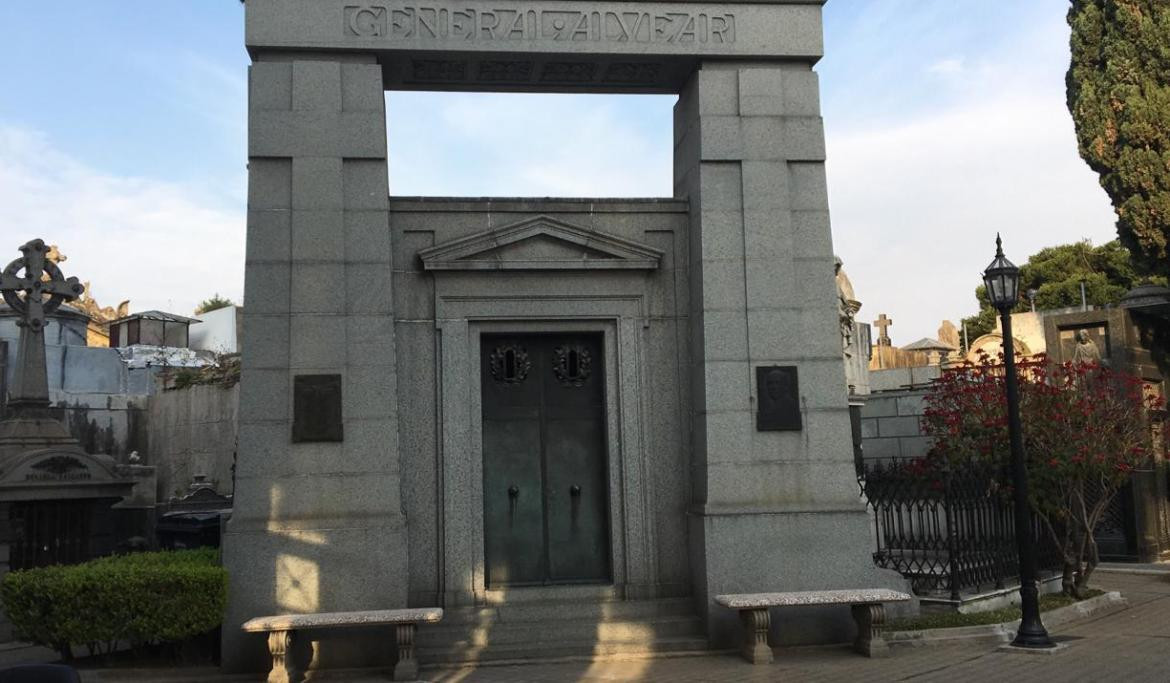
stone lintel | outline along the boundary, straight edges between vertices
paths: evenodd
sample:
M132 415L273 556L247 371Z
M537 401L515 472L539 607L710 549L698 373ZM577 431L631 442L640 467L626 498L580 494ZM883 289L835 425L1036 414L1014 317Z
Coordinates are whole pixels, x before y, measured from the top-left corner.
M823 55L821 0L782 0L774 2L650 2L554 0L498 0L473 6L448 0L320 0L312 3L295 0L252 0L246 4L246 44L254 60L275 52L360 53L378 55L387 89L576 92L679 92L699 59L790 60L813 63Z

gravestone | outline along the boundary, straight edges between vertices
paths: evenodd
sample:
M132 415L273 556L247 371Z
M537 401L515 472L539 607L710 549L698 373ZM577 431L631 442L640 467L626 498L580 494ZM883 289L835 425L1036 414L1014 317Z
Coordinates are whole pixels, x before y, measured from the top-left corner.
M228 668L264 668L264 645L235 628L255 615L575 598L567 610L592 600L691 597L713 646L726 646L737 636L736 616L712 603L717 593L904 586L899 576L873 568L868 520L855 480L830 232L816 63L822 54L821 1L676 2L248 0L245 33L250 56L248 232L239 450L234 508L224 539L224 560L232 579L222 655ZM678 94L674 115L674 197L646 199L466 199L389 197L385 100L384 90ZM340 441L297 441L294 390L300 376L340 376ZM849 637L849 614L829 610L774 627L781 642L821 642ZM384 648L321 642L315 666L364 664ZM557 563L572 540L581 562L568 569ZM582 593L576 581L600 584L604 590Z
M0 273L0 296L19 317L20 336L7 412L0 421L0 555L4 558L0 571L82 561L112 551L118 539L113 537L115 522L109 507L132 493L135 483L130 467L119 465L106 455L87 453L60 420L59 415L50 405L44 342L45 319L64 303L75 300L84 289L75 277L66 278L48 255L51 248L38 238L20 246L21 257L11 261Z

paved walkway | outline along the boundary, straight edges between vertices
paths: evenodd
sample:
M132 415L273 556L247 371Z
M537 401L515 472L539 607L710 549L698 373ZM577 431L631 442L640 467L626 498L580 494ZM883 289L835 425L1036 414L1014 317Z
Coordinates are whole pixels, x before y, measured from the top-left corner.
M778 681L823 682L836 681L944 681L948 683L981 682L1002 680L1079 682L1120 681L1170 682L1170 575L1134 575L1110 572L1100 574L1094 584L1105 590L1121 590L1132 606L1128 609L1054 629L1056 639L1069 645L1066 650L1047 656L999 652L994 646L940 646L894 649L889 658L873 660L856 655L846 648L777 648L775 662L769 666L752 666L734 656L702 657L659 660L481 668L476 670L438 671L424 672L428 680L446 683L588 681L670 681L674 682L741 681L749 682Z
M752 666L735 656L703 656L653 660L566 663L445 670L424 670L422 678L437 683L510 683L648 681L697 682L720 681L768 682L773 681L827 682L832 681L944 681L948 683L981 682L1002 680L1079 682L1118 681L1170 682L1170 574L1101 572L1094 584L1102 589L1123 591L1131 608L1054 629L1053 636L1070 647L1058 653L1044 656L1000 652L991 645L896 647L889 658L873 660L861 657L844 647L781 648L776 651L776 661L770 666ZM89 670L82 673L85 683L118 683L149 681L205 681L209 683L235 681L261 681L262 677L219 676L213 668L147 672ZM12 661L17 653L9 650L0 660ZM386 680L370 678L344 679L349 681Z

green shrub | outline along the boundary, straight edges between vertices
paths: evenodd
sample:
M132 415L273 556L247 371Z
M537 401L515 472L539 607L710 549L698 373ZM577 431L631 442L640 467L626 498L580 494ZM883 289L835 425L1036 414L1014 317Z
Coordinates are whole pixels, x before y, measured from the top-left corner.
M128 642L134 647L180 641L209 631L220 625L227 602L227 572L219 566L215 548L131 554L102 558L76 565L47 567L11 572L0 583L0 599L18 638L57 649L68 659L72 645L86 645L92 653L109 652L117 642Z

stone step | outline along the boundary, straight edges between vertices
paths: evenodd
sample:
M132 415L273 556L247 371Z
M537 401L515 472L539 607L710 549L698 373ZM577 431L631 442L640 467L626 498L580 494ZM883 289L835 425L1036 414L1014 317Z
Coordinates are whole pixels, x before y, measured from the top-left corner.
M520 587L485 591L484 600L488 605L500 605L532 602L567 601L615 601L620 599L618 591L611 584L582 584L578 585L562 585L538 587Z
M609 620L630 621L675 616L694 616L694 606L691 598L669 598L653 600L582 602L552 601L540 601L513 603L492 606L460 607L446 608L441 626L461 624L481 625L499 623L507 623L592 620L597 621Z
M520 643L569 642L638 642L670 637L699 636L703 633L703 622L696 616L669 616L644 620L600 621L585 619L536 622L500 623L481 625L443 625L427 626L419 629L417 639L420 647L455 645L480 646Z
M464 643L454 643L441 647L419 647L417 651L419 660L429 666L486 662L503 662L585 657L596 659L656 657L708 651L707 639L697 636L681 636L632 641L578 641L510 643L487 646Z

